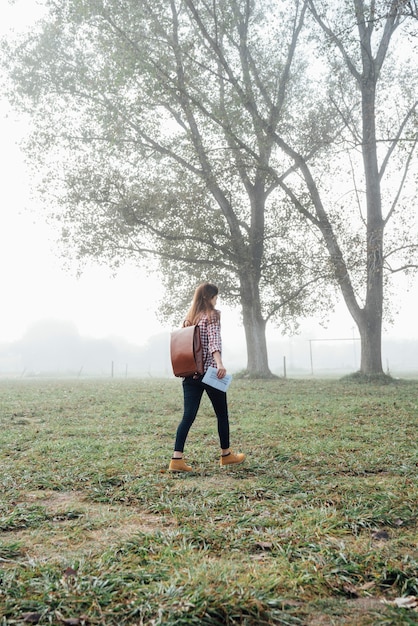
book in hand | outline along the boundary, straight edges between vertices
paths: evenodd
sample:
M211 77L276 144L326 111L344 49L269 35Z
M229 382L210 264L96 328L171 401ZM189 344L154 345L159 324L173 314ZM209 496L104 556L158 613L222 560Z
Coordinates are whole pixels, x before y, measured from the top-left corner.
M232 380L232 375L227 374L222 378L218 378L217 374L218 370L214 367L209 367L202 380L202 382L206 384L216 388L219 390L226 392Z

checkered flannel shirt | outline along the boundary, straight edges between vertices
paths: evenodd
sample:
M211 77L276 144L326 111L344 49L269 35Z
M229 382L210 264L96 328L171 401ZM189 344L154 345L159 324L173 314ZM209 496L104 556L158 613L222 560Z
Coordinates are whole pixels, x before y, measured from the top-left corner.
M219 312L210 315L204 314L198 323L200 330L203 353L204 373L211 366L216 368L216 363L213 357L213 353L217 351L222 352L221 330L220 325Z

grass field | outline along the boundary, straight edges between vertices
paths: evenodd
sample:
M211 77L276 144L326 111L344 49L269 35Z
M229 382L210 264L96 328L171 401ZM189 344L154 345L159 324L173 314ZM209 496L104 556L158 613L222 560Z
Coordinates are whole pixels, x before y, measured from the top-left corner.
M167 473L175 430L182 411L181 382L177 380L23 381L0 381L0 487L0 624L187 625L379 625L418 624L418 614L414 598L418 596L418 451L417 446L418 382L401 382L383 386L320 380L233 381L229 394L233 449L249 454L244 465L233 468L219 468L216 423L206 398L187 442L186 457L196 470L183 476ZM410 595L410 609L390 604Z

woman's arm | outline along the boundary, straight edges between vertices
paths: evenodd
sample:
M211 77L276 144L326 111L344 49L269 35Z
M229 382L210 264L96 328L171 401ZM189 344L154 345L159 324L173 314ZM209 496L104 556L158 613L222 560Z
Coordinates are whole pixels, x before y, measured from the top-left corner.
M218 378L223 378L226 373L226 369L223 364L221 351L222 347L220 324L220 314L214 311L208 320L208 326L207 324L209 348L217 367L217 374Z
M226 375L226 369L223 364L221 355L220 351L216 350L218 351L213 352L213 357L216 363L217 369L217 377L221 379L222 378Z

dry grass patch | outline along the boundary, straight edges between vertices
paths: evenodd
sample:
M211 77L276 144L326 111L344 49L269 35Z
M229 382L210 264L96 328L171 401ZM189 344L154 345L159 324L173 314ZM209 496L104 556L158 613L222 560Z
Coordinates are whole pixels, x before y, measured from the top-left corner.
M120 505L99 503L88 501L82 491L60 492L39 490L20 494L15 503L29 506L35 505L45 510L48 522L40 527L7 532L7 542L19 544L25 559L30 561L66 563L88 556L98 555L134 537L139 533L151 534L176 525L175 521L164 516L140 512L133 508Z
M305 624L311 626L356 626L361 624L364 626L378 626L382 623L395 625L395 622L390 621L381 622L385 619L382 613L382 601L377 598L359 598L352 600L341 600L337 608L335 604L333 606L334 615L329 615L314 610L306 619Z

